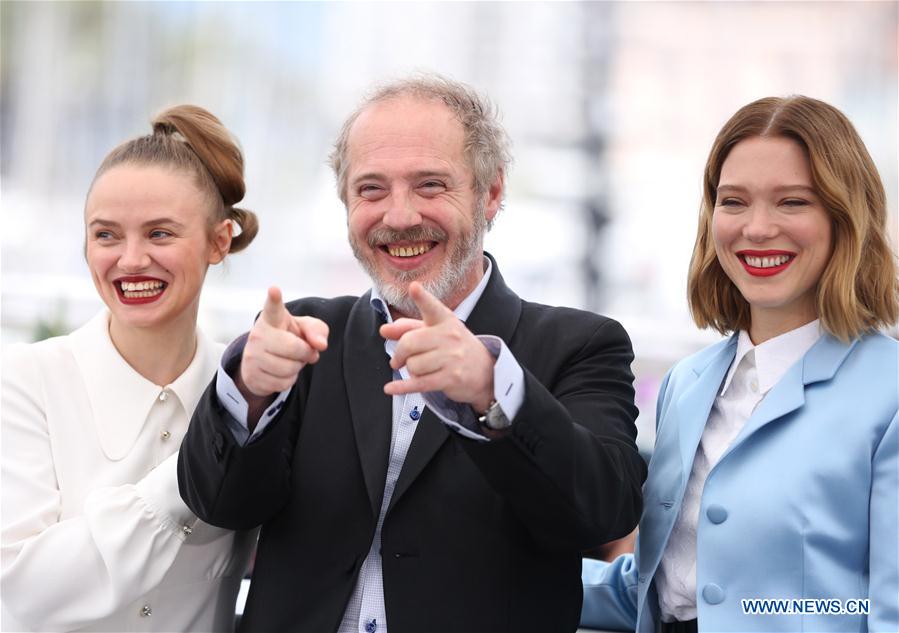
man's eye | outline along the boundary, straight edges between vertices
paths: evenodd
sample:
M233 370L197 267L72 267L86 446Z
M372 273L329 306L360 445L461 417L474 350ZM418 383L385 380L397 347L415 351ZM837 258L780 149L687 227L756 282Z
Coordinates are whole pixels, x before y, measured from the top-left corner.
M171 232L160 229L152 230L149 235L151 239L162 239L173 236Z
M433 180L422 182L418 187L418 189L421 194L425 196L434 196L446 191L446 186L444 182Z
M360 186L358 190L360 196L364 198L371 198L379 196L383 193L383 189L379 186L371 184L366 184Z
M107 230L100 230L95 232L94 236L96 240L102 241L109 240L113 238L113 236L111 232Z

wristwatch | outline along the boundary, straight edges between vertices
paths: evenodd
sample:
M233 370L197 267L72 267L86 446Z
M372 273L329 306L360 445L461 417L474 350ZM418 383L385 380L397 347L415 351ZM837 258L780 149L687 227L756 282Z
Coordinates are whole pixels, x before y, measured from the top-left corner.
M496 400L492 400L490 405L484 413L478 417L478 423L488 429L497 431L506 429L511 426L511 422L503 411L500 405Z

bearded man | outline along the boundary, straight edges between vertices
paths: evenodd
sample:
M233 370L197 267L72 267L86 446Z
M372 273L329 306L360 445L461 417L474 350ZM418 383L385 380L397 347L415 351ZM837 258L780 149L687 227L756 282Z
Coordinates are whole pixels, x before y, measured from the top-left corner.
M397 82L375 91L346 121L331 158L346 210L350 245L374 286L362 297L308 298L282 304L280 291L273 287L252 330L229 346L218 374L197 408L180 453L179 482L184 501L207 523L237 530L262 526L251 589L241 628L248 631L331 631L367 633L441 631L574 631L581 609L580 552L629 533L639 519L645 466L636 449L630 341L619 323L591 313L524 302L506 286L494 259L482 251L483 238L501 206L509 160L508 140L490 103L464 84L429 75Z

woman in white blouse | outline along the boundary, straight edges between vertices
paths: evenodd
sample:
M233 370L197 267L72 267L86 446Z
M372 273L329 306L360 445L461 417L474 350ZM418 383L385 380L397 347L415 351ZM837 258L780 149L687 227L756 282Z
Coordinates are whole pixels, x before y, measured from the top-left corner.
M186 105L168 109L153 121L153 133L127 142L113 150L101 164L88 195L85 210L85 252L92 279L107 308L71 335L4 349L2 373L2 629L6 631L133 630L162 631L225 631L233 629L235 600L253 543L253 534L225 531L198 522L179 498L176 473L177 451L196 403L215 371L223 347L208 340L196 327L199 297L207 268L248 245L258 230L254 213L233 207L244 196L243 157L236 143L218 119L201 108Z
M765 98L743 107L723 126L706 164L703 201L688 285L690 306L696 323L733 336L678 363L663 380L657 408L657 440L644 489L644 507L635 554L622 556L610 564L585 560L583 626L648 632L899 631L899 342L876 331L897 321L899 301L896 260L887 240L886 196L875 166L851 123L836 109L812 98Z

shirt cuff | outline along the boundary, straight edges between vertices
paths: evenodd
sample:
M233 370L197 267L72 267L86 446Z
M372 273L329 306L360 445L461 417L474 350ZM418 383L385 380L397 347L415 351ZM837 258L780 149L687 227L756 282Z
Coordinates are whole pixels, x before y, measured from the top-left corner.
M481 335L477 337L487 348L496 359L494 367L494 398L499 404L503 412L512 423L524 401L525 384L523 370L503 340L493 335Z
M508 419L513 422L524 400L524 376L522 368L504 342L499 337L491 335L479 335L478 338L495 358L494 371L494 398ZM459 434L470 439L484 442L491 441L481 431L477 420L478 416L468 403L459 403L449 399L443 392L427 392L422 394L426 403L442 422Z
M252 434L248 430L248 404L233 380L232 374L238 370L239 361L247 341L248 332L235 339L228 347L223 354L221 363L218 368L216 378L216 393L219 401L226 410L225 422L238 444L242 446L247 444L259 436L283 406L291 389L280 392L275 399L265 410L261 416Z

